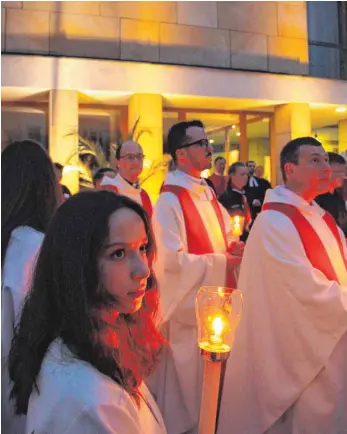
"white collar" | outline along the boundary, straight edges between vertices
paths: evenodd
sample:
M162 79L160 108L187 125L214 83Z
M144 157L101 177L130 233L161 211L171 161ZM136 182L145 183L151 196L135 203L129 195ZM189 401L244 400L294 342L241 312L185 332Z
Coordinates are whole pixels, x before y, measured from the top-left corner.
M233 187L232 190L243 195L245 194L245 191L244 190L240 190L236 188Z
M119 174L118 174L113 178L112 178L105 176L102 180L101 184L99 185L103 186L108 185L117 187L120 191L124 192L129 194L137 192L138 193L140 189L140 185L132 185L128 182Z
M252 175L249 179L249 186L252 187L258 187L259 185L255 177Z
M213 194L210 188L206 182L204 178L197 178L189 175L181 171L176 169L175 171L169 173L166 178L165 184L178 185L185 188L203 200L212 200Z

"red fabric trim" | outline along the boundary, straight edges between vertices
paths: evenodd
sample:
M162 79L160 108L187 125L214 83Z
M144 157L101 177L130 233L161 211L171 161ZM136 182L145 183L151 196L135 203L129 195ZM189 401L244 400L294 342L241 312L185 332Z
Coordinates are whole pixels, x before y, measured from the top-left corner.
M328 280L339 282L337 275L324 246L321 240L312 226L299 210L295 206L284 203L266 203L263 207L263 211L270 210L280 212L288 217L292 221L298 232L300 237L307 257L313 267L321 271L326 276Z
M169 192L175 194L180 203L184 218L187 238L188 249L189 253L200 255L211 253L213 253L213 248L204 224L198 211L187 189L174 185L164 185L161 190L162 193Z
M197 209L190 195L188 190L183 187L175 185L164 185L161 189L161 193L169 192L175 194L180 203L185 223L186 232L187 238L188 252L192 254L201 255L210 253L214 253L212 245L205 226ZM227 250L227 240L223 216L215 196L213 194L212 204L221 227ZM226 278L226 285L231 288L236 288L236 282L234 273L229 273Z
M141 194L141 199L143 206L144 210L145 209L151 219L153 213L153 209L151 201L149 196L146 191L142 190L141 189L140 196Z
M99 189L104 190L115 192L113 193L118 193L118 188L116 186L110 185L100 185Z

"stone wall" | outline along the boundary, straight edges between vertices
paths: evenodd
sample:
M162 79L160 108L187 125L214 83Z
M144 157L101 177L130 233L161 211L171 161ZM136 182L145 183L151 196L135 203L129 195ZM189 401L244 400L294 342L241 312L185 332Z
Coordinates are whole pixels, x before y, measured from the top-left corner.
M308 55L306 2L249 2L225 1L187 2L183 1L173 2L76 2L72 1L52 2L37 2L3 1L2 6L2 51L12 53L31 53L87 57L201 66L264 71L302 75L308 75Z

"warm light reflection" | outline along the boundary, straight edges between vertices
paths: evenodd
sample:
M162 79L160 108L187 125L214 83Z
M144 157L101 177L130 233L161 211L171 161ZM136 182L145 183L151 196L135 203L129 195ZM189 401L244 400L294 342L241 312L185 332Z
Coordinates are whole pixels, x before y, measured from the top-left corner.
M222 318L218 317L216 317L212 322L212 330L214 334L210 337L211 342L215 344L222 344L223 340L222 341L221 335L224 329L224 326Z
M235 215L230 217L231 229L232 235L236 237L240 237L243 234L244 228L245 217L240 215Z
M80 167L72 165L65 165L63 169L63 175L65 175L71 172L75 172L77 171L81 173L84 173L84 170Z

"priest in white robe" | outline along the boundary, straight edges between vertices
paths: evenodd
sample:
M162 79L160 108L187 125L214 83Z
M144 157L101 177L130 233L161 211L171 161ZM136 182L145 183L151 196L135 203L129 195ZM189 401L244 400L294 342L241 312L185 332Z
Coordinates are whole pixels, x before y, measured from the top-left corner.
M162 362L149 384L161 411L169 434L196 433L198 424L201 392L203 363L197 346L197 326L195 312L195 298L200 287L206 285L230 286L235 287L234 271L241 261L240 252L234 251L235 255L228 253L230 227L229 216L226 210L219 204L213 191L200 176L201 171L211 167L212 150L201 121L180 122L172 127L168 136L168 142L177 170L168 174L154 212L153 223L158 249L158 261L156 270L159 283L163 324L163 328L170 345L163 356Z
M143 165L144 155L141 146L137 143L132 141L128 141L117 147L115 156L118 169L118 174L114 177L104 176L100 184L100 189L107 189L128 197L142 205L151 218L153 212L152 205L150 198L146 191L141 188L139 184L139 177L143 169Z
M281 151L281 168L285 184L267 192L264 206L252 229L246 246L240 274L239 287L244 297L244 314L236 334L234 347L227 365L217 434L341 434L347 432L347 280L345 239L332 218L314 202L314 198L328 189L330 171L327 155L319 141L308 136L290 141Z

